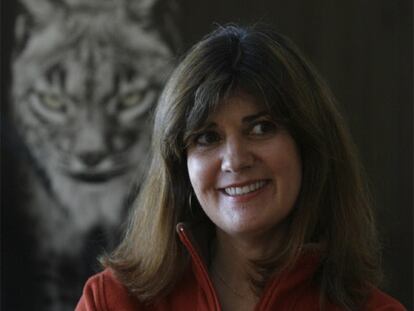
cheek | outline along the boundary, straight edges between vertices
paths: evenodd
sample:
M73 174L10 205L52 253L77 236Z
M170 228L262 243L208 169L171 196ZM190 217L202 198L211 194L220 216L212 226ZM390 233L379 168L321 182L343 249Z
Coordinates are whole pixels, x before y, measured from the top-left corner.
M300 158L295 154L287 154L274 162L273 170L280 173L280 175L285 177L289 181L294 184L301 183L302 171L302 167Z
M198 197L205 191L212 187L214 183L214 176L212 166L212 161L209 160L208 157L202 156L195 154L189 154L187 158L187 167L190 181L195 192Z
M302 161L298 151L296 145L292 144L290 151L286 156L286 163L287 169L290 174L290 178L292 183L294 186L294 188L300 188L302 180Z
M297 198L300 191L302 180L302 166L301 161L299 157L296 153L291 153L288 158L287 156L281 165L280 169L283 186L286 187L285 190L289 200L293 205Z
M297 150L297 148L292 139L287 139L278 142L280 144L275 144L265 152L266 162L269 168L272 172L278 183L280 183L287 190L293 194L299 191L302 180L302 164L300 156Z
M199 179L200 171L200 167L197 161L191 157L188 157L187 160L187 166L189 178L192 186L195 190L197 187L197 182Z

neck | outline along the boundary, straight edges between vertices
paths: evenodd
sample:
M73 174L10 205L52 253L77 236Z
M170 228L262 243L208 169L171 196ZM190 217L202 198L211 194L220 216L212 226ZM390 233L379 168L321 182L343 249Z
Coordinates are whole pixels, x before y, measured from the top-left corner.
M216 239L212 247L212 259L210 267L210 271L211 277L217 291L223 310L252 310L259 299L257 293L251 286L251 278L256 276L250 261L255 259L262 258L265 253L265 249L264 245L251 239L243 239L230 236L218 229L216 235Z
M216 232L216 239L214 247L214 260L218 266L222 266L225 270L230 272L235 271L238 275L245 274L251 275L253 272L251 262L265 258L271 253L274 253L279 247L283 238L285 230L281 226L271 231L267 231L266 234L260 235L231 235L219 229Z
M273 234L269 234L266 236L272 236L272 239L262 239L249 237L248 239L238 236L231 236L217 228L216 238L212 248L212 259L210 267L210 272L214 282L219 291L226 292L231 295L251 301L255 301L257 297L251 285L251 278L260 277L254 269L252 265L252 261L266 257L269 250L274 250L278 243Z
M216 237L216 240L214 245L212 265L224 276L231 279L237 278L237 281L241 281L248 278L249 273L251 273L250 261L262 255L262 250L256 245L247 241L233 238L218 230Z

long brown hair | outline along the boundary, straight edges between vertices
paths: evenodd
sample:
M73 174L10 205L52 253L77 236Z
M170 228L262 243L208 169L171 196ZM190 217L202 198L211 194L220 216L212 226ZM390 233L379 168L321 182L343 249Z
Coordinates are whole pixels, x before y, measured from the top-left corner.
M377 284L380 275L379 260L379 245L370 201L361 166L349 134L331 92L312 66L288 39L263 26L243 27L229 25L219 28L196 44L188 53L171 76L160 98L155 114L152 142L153 159L148 174L137 199L124 240L112 255L105 258L104 265L111 267L128 288L141 300L150 301L169 292L180 278L189 258L175 234L175 225L181 221L190 221L195 217L202 217L200 206L191 212L188 199L192 192L186 165L186 138L206 120L222 99L241 89L261 100L274 118L288 130L298 145L303 165L302 187L295 208L288 217L286 241L281 249L257 263L267 275L295 261L304 245L308 243L317 243L325 245L317 278L323 300L328 299L346 308L353 309L367 297L370 286Z

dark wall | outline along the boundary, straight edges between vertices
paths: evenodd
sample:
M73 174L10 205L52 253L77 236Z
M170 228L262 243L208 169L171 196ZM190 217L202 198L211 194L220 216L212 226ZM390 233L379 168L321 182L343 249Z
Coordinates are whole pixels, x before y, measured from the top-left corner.
M187 47L214 28L214 23L224 24L230 22L235 22L244 24L260 21L273 24L278 31L290 37L313 62L327 81L341 104L371 182L378 217L379 227L383 241L384 266L386 275L384 289L404 303L408 309L412 309L413 285L413 233L412 229L413 149L412 109L413 105L413 48L412 0L343 1L317 0L312 1L300 0L283 1L279 0L264 0L248 1L232 0L192 1L186 0L183 9L183 28Z
M403 303L409 309L413 309L413 248L412 215L413 165L413 130L412 125L413 109L413 61L412 2L408 0L344 1L316 0L312 1L302 0L258 0L252 1L230 0L191 1L182 0L182 28L186 48L214 28L214 23L224 24L228 22L249 23L260 21L271 23L282 33L292 38L316 66L332 88L342 106L371 182L384 246L384 265L387 278L383 288ZM12 27L13 7L10 2L2 1L1 59L1 81L2 135L8 128L3 118L9 80L8 70L10 45L12 38ZM5 183L12 176L11 155L5 157L2 150L2 203L9 201L11 183ZM2 237L12 235L8 228L19 228L10 224L2 229ZM13 145L2 138L2 144ZM2 271L8 270L3 261ZM3 219L1 224L8 224L7 219ZM2 239L2 252L6 249ZM2 216L6 215L2 204Z

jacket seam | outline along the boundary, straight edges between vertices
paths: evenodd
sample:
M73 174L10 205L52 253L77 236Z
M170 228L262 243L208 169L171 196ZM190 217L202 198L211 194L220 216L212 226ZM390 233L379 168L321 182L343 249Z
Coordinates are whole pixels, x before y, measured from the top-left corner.
M100 292L102 299L101 298L102 303L102 307L103 311L109 311L108 305L106 297L105 284L105 276L106 275L102 274L100 280L101 281Z
M196 265L198 269L200 269L203 275L203 276L206 280L207 285L211 295L214 301L215 309L217 310L221 310L220 306L218 302L218 299L215 294L214 288L209 279L209 278L205 276L208 275L204 265L194 248L193 244L187 236L184 231L181 231L180 234L185 241L190 251L195 264Z

